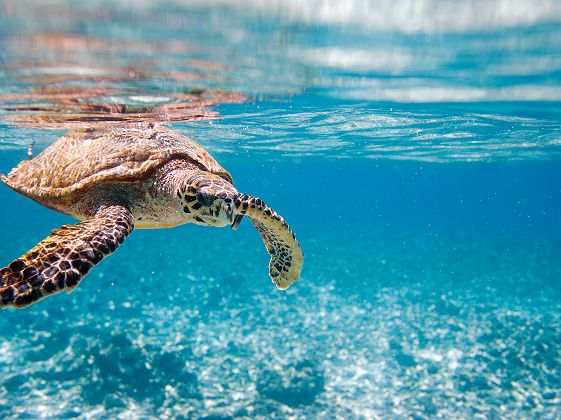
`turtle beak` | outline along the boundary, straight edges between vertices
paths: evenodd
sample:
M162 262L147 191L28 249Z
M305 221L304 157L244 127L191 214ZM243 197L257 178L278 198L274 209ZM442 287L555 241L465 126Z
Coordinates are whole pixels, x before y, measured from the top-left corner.
M238 227L242 220L244 216L243 214L240 214L236 215L231 226L231 227L233 230L237 230Z
M223 211L219 212L217 210L217 214L223 214L225 217L225 221L229 221L233 230L237 230L238 227L244 216L243 214L237 214L236 216L236 211L233 205L229 203L221 203L220 209Z

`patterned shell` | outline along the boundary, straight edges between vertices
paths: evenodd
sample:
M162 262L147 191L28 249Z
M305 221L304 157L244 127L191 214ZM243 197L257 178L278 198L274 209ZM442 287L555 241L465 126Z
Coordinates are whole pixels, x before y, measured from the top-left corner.
M216 174L232 182L230 174L199 144L171 129L157 125L83 130L70 132L60 138L32 160L22 162L10 172L7 177L2 176L2 180L9 186L19 192L32 197L62 197L103 182L124 182L145 179L153 170L172 159L186 159L203 169Z

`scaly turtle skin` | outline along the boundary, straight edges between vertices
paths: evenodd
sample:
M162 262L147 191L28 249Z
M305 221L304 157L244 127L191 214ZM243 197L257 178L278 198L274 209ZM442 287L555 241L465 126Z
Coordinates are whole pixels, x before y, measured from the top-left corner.
M234 187L232 178L202 146L172 130L156 125L74 131L62 137L32 160L22 162L6 176L0 175L2 181L11 188L47 207L82 220L79 224L62 226L24 255L0 270L0 306L24 307L61 290L71 291L94 265L113 252L135 228L164 228L189 223L222 227L230 224L234 230L245 215L250 218L261 236L270 255L269 274L279 289L285 289L299 278L303 262L303 253L290 228L283 218L258 198L239 193Z

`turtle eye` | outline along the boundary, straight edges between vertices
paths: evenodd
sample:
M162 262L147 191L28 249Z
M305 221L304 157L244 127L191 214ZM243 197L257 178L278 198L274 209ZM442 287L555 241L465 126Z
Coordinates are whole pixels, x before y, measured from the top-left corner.
M203 206L207 207L211 206L215 199L214 196L200 192L198 192L196 196L197 202Z

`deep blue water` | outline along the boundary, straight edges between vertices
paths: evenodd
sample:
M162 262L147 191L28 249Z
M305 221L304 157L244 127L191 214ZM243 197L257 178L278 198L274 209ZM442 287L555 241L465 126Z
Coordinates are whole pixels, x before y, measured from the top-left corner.
M7 1L0 2L0 173L6 173L25 157L32 140L37 154L67 130L93 125L148 121L166 124L203 144L232 175L239 191L261 197L289 222L305 253L303 277L284 293L275 289L267 274L268 255L252 224L244 220L238 231L188 225L166 230L136 230L114 254L94 268L71 294L61 293L21 310L3 310L0 316L0 415L4 418L474 418L558 418L561 414L561 144L560 69L561 11L555 3L516 2L504 9L501 2L419 2L348 3L345 8L317 0L307 2L189 3L54 2L48 6ZM26 252L58 226L73 220L0 186L1 267Z

